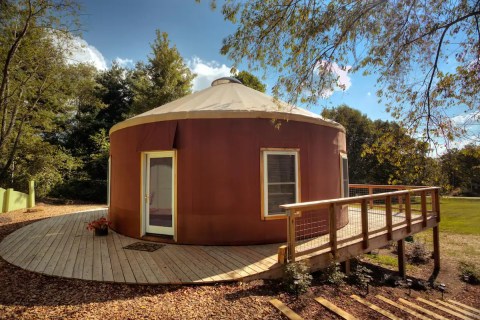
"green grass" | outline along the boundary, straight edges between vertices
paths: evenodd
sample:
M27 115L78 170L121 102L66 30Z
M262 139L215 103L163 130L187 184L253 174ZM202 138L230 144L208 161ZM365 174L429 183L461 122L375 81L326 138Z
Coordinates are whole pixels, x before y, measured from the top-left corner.
M452 233L465 234L480 235L480 199L465 199L441 198L440 206L441 214L440 230L443 232L448 232Z

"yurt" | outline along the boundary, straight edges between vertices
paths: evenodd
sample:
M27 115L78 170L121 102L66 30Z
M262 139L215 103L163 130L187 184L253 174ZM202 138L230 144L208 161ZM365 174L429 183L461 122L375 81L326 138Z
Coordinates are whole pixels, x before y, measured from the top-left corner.
M110 131L109 218L115 231L128 237L181 244L216 245L238 245L276 243L286 241L286 213L278 206L282 204L343 197L348 184L348 178L341 172L346 171L346 153L345 130L341 125L301 108L276 101L271 97L248 87L233 78L222 78L214 81L210 87L116 124ZM349 221L346 209L337 213L337 227L341 228ZM327 211L316 214L323 215L320 233L328 233Z

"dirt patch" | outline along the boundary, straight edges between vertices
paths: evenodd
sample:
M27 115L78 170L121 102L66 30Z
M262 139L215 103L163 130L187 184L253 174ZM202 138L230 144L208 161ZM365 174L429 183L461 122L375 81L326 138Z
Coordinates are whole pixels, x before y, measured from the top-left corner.
M315 273L313 285L307 294L300 297L284 293L280 281L255 281L247 283L235 283L204 286L167 286L163 285L147 286L105 283L58 278L37 274L23 270L0 259L0 319L36 319L41 318L56 319L206 319L285 319L267 302L273 298L278 298L306 319L339 319L312 299L318 296L323 297L361 319L379 319L383 317L352 299L350 295L355 294L387 309L403 318L410 318L407 314L397 311L374 296L380 294L392 300L403 298L413 301L413 296L435 299L442 297L438 290L414 291L409 295L406 287L391 287L381 282L383 274L395 272L373 265L367 267L374 269L374 279L367 295L365 288L349 285L334 286L323 284ZM445 241L459 242L458 246L464 241L478 241L478 237L469 239L467 235L457 239L449 237L444 239L442 233L442 269L436 281L447 283L447 297L480 309L480 286L465 285L458 277L457 266L459 257L449 257L444 254L450 249L443 247ZM29 212L18 211L0 215L0 240L15 230L40 219L77 211L98 208L96 204L70 205L63 206L43 204ZM431 262L426 265L409 267L408 276L427 281L434 267ZM378 253L394 255L387 249L383 249Z

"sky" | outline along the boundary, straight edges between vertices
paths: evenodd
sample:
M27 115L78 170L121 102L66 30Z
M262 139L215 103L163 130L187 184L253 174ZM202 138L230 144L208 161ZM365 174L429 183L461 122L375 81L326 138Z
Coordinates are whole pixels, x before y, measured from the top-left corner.
M150 44L155 40L155 29L168 33L171 44L175 45L189 67L197 76L193 84L193 90L197 91L208 87L214 79L224 76L229 76L233 62L219 53L224 38L235 31L235 25L224 20L219 10L211 11L208 0L197 3L193 0L122 0L110 1L80 0L82 7L81 19L83 40L77 39L78 47L74 60L92 62L98 69L107 69L114 60L126 67L133 67L136 62L146 60L151 51ZM319 102L317 106L309 107L312 112L320 113L324 107L334 107L344 103L366 114L372 119L391 119L383 106L378 105L375 93L374 78L339 71L340 81L347 86L345 91L337 90L327 98ZM260 80L267 85L267 94L275 82L275 76ZM263 73L247 70L261 78ZM241 65L239 70L246 70L246 67Z

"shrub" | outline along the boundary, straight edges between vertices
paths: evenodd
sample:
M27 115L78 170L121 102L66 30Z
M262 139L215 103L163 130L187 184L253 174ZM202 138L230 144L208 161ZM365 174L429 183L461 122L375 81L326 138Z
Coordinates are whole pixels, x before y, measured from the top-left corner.
M310 275L308 267L305 262L294 262L292 263L288 263L285 268L284 279L283 283L286 291L294 294L298 296L301 294L306 293L311 284L312 276Z
M337 286L343 284L345 279L345 274L340 271L340 267L339 263L333 263L328 267L326 268L321 272L323 280L328 283Z
M348 281L349 283L357 285L363 288L365 288L372 278L370 275L373 272L370 269L360 264L358 264L355 269L348 277Z
M472 263L461 261L459 264L459 268L461 279L461 280L471 284L480 284L480 269L477 267Z
M430 260L431 254L426 248L425 244L421 242L414 242L409 251L407 254L408 261L414 264L426 264Z

